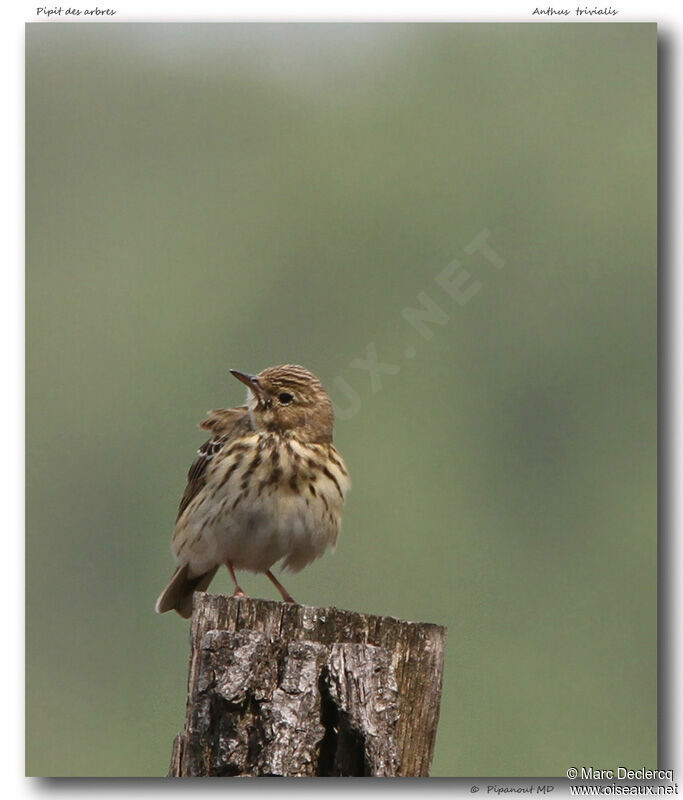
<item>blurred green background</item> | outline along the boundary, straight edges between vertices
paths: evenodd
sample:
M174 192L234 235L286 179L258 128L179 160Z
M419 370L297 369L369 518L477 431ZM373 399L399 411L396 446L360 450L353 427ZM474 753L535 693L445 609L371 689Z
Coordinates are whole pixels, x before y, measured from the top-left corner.
M27 403L27 773L34 775L155 776L167 773L172 738L183 724L188 646L188 623L153 613L154 600L171 573L170 537L187 470L204 436L195 426L208 408L242 402L243 390L227 373L292 361L310 367L329 388L339 412L335 438L354 478L338 550L286 582L299 601L447 624L448 646L434 776L558 776L571 765L654 767L656 763L656 26L635 24L473 25L30 24L27 29L26 121ZM469 303L457 304L434 279L455 258L482 287ZM420 307L419 295L441 309L426 339L404 319L403 309ZM399 368L373 389L368 371L351 366L373 343L379 360ZM503 268L465 247L485 228ZM246 591L274 599L274 589L263 576L244 576ZM228 574L218 575L213 590L230 591ZM349 389L361 407L350 415Z

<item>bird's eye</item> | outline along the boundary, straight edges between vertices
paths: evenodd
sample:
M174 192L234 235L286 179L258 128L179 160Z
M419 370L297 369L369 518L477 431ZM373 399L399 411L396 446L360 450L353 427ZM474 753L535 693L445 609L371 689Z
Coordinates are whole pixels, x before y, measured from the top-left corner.
M294 399L293 395L287 392L283 392L279 394L278 399L282 405L287 405L291 403Z

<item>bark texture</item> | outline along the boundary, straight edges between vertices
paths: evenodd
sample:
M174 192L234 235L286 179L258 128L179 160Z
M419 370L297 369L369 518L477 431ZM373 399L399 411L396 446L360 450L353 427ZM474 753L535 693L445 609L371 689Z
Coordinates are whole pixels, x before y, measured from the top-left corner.
M329 608L317 608L267 601L195 593L185 728L174 740L169 777L216 776L427 776L432 758L440 705L445 636L445 628L427 623L416 623Z

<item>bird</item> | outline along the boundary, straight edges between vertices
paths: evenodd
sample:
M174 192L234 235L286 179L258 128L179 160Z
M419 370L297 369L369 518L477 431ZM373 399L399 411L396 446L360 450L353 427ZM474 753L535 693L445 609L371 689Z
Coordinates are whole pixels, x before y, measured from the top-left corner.
M191 617L194 591L205 591L221 565L226 566L234 584L234 597L247 597L234 574L239 570L266 574L287 604L296 602L270 569L280 561L282 568L297 572L336 546L341 527L343 504L351 485L348 470L333 442L334 411L330 397L317 377L300 365L288 364L266 368L256 375L231 369L230 373L247 387L246 405L210 411L199 427L213 434L200 448L188 472L186 488L180 503L171 545L177 567L154 607L159 614L174 609L181 617Z

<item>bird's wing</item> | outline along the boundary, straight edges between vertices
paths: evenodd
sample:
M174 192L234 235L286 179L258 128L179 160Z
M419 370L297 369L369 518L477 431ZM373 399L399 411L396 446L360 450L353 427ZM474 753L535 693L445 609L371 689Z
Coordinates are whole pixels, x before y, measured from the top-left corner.
M188 472L186 489L180 503L177 518L179 519L190 503L205 485L208 466L225 445L234 438L251 429L251 422L246 407L231 409L222 409L211 412L209 418L201 423L200 427L211 430L216 434L199 448L197 455ZM227 423L229 415L231 422ZM214 419L216 423L210 424Z
M238 408L219 409L213 410L208 412L208 417L200 423L199 427L205 430L208 430L215 434L228 434L232 432L236 425L243 423L245 415L248 415L248 410L246 406L236 407Z

